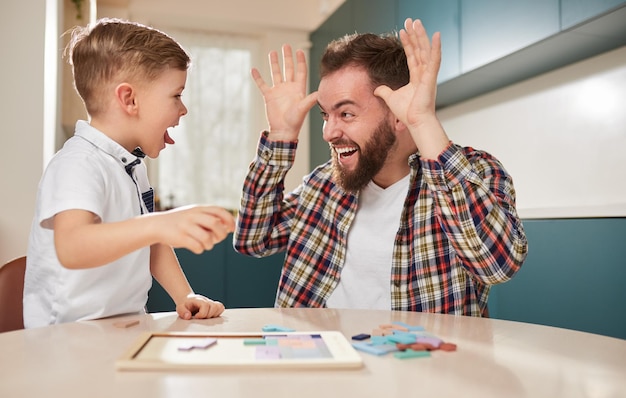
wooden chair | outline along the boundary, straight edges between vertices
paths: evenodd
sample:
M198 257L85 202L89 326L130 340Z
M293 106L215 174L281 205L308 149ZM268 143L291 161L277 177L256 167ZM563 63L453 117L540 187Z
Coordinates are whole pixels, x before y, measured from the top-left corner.
M26 256L22 256L6 263L0 267L0 332L5 332L24 328L23 319L23 295L24 279L26 264Z

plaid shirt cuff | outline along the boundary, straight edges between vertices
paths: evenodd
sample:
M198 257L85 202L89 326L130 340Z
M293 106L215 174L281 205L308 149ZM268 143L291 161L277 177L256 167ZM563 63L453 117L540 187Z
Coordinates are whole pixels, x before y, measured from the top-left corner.
M257 151L257 155L261 162L274 167L289 167L294 164L297 145L298 141L272 141L268 139L268 132L264 131L261 135Z
M467 178L471 172L471 167L467 159L459 147L450 142L444 151L435 160L427 159L420 159L425 180L430 187L435 191L447 192Z

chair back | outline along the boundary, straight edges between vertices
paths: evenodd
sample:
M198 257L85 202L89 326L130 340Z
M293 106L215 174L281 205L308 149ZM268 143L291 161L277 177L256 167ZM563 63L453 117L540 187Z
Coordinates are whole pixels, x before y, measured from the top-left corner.
M0 267L0 332L5 332L24 328L23 317L23 296L24 278L26 266L26 255L12 260Z

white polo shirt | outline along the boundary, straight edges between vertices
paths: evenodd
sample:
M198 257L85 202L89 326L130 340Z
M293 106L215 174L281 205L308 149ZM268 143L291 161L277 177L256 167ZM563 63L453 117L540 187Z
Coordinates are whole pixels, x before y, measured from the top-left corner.
M134 180L126 173L125 166L138 158L120 145L84 121L77 121L75 133L49 163L42 177L38 190L36 208L29 239L24 290L24 323L27 328L59 323L100 318L126 313L143 312L152 282L150 270L150 247L143 248L103 266L89 269L73 270L63 267L58 261L54 245L53 217L60 212L71 209L80 209L90 211L105 223L126 220L147 212L141 200L141 193L150 189L145 164L141 162L134 167Z

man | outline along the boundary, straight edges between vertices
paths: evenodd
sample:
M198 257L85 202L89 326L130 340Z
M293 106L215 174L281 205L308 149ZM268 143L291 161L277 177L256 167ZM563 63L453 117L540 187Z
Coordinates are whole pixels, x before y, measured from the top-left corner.
M273 86L268 86L255 68L252 75L264 98L269 129L261 135L258 152L244 184L242 202L234 238L234 249L249 255L263 256L287 250L276 299L276 306L290 306L387 309L451 313L477 316L486 315L490 285L507 281L519 270L527 254L527 241L515 208L515 193L512 180L497 159L487 153L453 144L446 135L435 113L436 81L441 59L440 34L436 33L430 41L420 21L407 19L398 37L364 34L347 36L329 44L321 60L321 80L317 92L306 95L306 64L303 51L297 51L295 67L290 46L283 46L284 74L280 69L277 52L269 53ZM317 101L324 119L323 136L330 146L332 159L311 172L293 192L284 193L284 177L293 163L299 131L308 112Z

